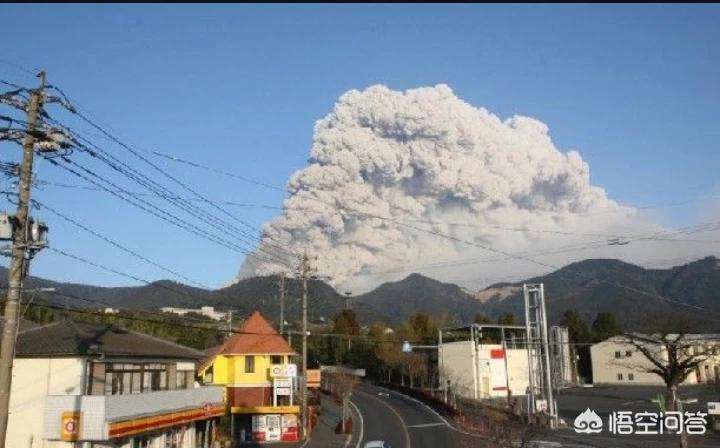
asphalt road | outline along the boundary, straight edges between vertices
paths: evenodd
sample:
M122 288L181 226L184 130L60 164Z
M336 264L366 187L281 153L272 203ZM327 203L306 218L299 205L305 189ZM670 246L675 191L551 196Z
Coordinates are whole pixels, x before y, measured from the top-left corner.
M361 439L357 433L348 448L362 448L367 441L382 440L388 442L392 448L482 447L491 445L485 440L463 435L450 427L438 416L421 404L393 391L361 383L355 390L352 400L362 417L363 433ZM658 411L657 405L651 401L662 388L631 387L601 387L589 389L577 388L563 390L558 399L560 415L571 427L576 416L589 407L595 411L607 422L607 416L614 411ZM627 436L617 435L604 431L600 434L577 434L571 429L544 432L538 435L532 447L545 448L675 448L680 445L678 435L635 435ZM707 401L720 401L720 389L716 387L699 386L681 388L681 399L697 399L696 403L686 405L686 410L692 411L703 410ZM689 436L689 448L720 448L720 435L709 431L704 436Z
M563 389L558 397L559 416L572 426L576 416L588 408L597 413L606 425L610 414L615 411L647 412L659 412L658 404L651 402L658 394L663 393L663 387L641 386L609 386L605 387ZM614 435L605 430L599 434L577 434L572 429L557 431L548 434L542 439L555 442L567 447L580 446L618 448L675 448L680 446L679 435ZM705 410L707 401L720 401L720 388L715 385L699 385L697 386L681 386L680 391L680 399L696 401L685 405L685 410L693 412ZM689 447L694 448L720 448L720 435L708 430L707 434L700 436L689 436Z
M431 448L463 446L458 439L458 434L452 429L440 418L424 406L401 395L386 389L360 383L353 393L352 401L356 406L362 417L363 429L362 440L353 440L351 447L362 448L366 442L374 440L382 440L388 442L392 448Z

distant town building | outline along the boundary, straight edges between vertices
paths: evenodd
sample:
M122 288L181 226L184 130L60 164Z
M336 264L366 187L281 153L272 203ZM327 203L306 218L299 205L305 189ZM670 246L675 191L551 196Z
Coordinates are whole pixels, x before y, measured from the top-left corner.
M294 401L294 392L297 388L297 366L291 363L291 357L296 354L287 342L274 329L259 312L255 312L220 346L209 352L198 368L198 374L204 384L219 385L226 387L226 399L232 421L233 439L243 442L284 441L297 441L299 436L298 420L300 408Z
M218 321L222 320L227 319L229 313L225 312L215 311L214 307L210 306L203 306L198 309L183 308L169 307L164 307L160 308L162 312L170 313L180 315L182 316L188 313L194 313L199 314Z
M194 448L206 446L224 411L222 387L194 387L196 361L203 355L198 351L147 335L126 330L112 325L69 321L61 321L47 325L21 330L18 334L17 350L13 368L8 431L6 447L29 448L111 447L115 448L160 447Z
M635 385L664 385L662 378L656 374L646 371L655 367L638 349L631 341L629 336L619 335L593 345L590 349L594 384ZM712 334L689 334L682 337L682 344L687 345L686 350L696 353L707 353L706 359L685 379L684 384L712 383L720 383L720 335ZM667 351L661 344L649 342L658 338L650 335L637 334L634 341L642 341L642 346L646 348L659 359L667 359Z
M108 314L116 314L120 312L118 311L120 310L109 307L106 307L103 311L103 313Z

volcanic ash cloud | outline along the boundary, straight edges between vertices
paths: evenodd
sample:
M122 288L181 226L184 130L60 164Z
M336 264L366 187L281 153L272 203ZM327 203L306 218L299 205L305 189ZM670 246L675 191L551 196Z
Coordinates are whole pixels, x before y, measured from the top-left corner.
M459 99L446 84L398 92L377 84L363 91L351 90L341 96L331 113L316 123L309 165L291 176L282 213L265 226L261 245L241 268L240 277L272 274L284 268L274 261L277 257L290 258L280 247L317 256L320 274L331 277L331 283L361 288L381 279L401 277L406 272L423 271L424 267L474 258L499 257L481 247L488 246L512 253L534 251L549 244L568 243L551 232L522 231L517 229L576 230L587 232L612 229L648 229L645 225L631 222L634 211L609 199L604 189L590 185L589 166L576 151L562 152L553 145L546 125L533 118L518 116L503 120L482 108L477 108ZM513 266L542 272L539 266L516 259ZM484 272L507 272L508 267L495 266Z

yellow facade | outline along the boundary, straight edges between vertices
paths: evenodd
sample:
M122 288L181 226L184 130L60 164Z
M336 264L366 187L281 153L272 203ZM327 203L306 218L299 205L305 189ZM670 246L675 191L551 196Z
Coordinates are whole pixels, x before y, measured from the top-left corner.
M212 366L212 381L207 381L220 385L237 385L235 386L265 384L272 381L270 374L270 367L278 364L271 364L271 355L255 354L257 355L216 355L210 364L200 372L200 376L205 380L209 380L208 375ZM250 356L254 357L254 367L253 372L246 372L246 357ZM281 356L277 355L281 358L282 365L288 364L289 357L285 355Z

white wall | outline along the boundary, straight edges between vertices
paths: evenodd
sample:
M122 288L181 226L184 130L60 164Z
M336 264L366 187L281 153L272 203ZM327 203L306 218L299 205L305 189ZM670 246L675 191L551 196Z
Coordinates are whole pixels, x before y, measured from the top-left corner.
M594 384L639 385L665 385L659 375L645 371L654 367L650 361L633 345L621 337L615 337L593 345L590 350ZM664 348L656 344L648 344L644 346L659 358L667 358L667 354ZM695 373L691 373L683 384L693 384L697 382ZM620 352L620 357L616 358L616 352ZM622 374L622 381L617 377ZM629 379L632 373L633 379Z
M452 386L456 388L459 394L464 397L474 398L474 385L473 374L474 370L473 345L472 341L457 341L459 342L443 343L440 351L441 365L440 363L441 376L450 381Z
M85 364L82 358L49 358L39 359L19 358L14 361L10 403L10 410L6 440L6 448L51 448L51 444L43 440L43 418L45 407L45 400L47 395L79 395L83 393L82 387L85 382Z
M529 384L529 380L528 357L527 350L523 349L506 349L508 377L509 387L513 395L525 395Z

